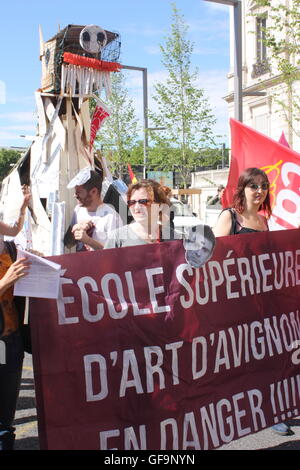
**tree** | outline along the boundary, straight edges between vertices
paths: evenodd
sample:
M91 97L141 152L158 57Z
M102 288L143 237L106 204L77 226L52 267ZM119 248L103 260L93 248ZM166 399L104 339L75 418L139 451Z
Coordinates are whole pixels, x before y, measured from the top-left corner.
M106 119L97 136L97 143L103 150L108 159L112 169L117 176L121 177L123 173L127 170L127 165L130 161L130 153L136 142L138 134L138 125L132 101L128 96L128 93L125 87L125 76L120 72L112 74L112 92L107 104L110 110L110 117Z
M193 44L186 38L188 28L178 11L175 4L172 4L172 14L173 22L170 35L166 39L166 44L160 46L162 54L162 63L168 71L168 76L165 84L161 83L156 84L155 89L156 94L153 98L157 104L158 111L149 113L155 127L164 127L165 131L158 131L150 135L156 145L149 152L149 159L152 166L164 169L176 168L180 173L185 188L187 184L188 176L195 166L200 164L198 155L201 148L214 145L213 133L212 128L216 120L213 115L207 99L204 95L204 90L196 86L198 71L191 71L191 56L193 49Z
M4 149L0 149L0 181L1 181L8 175L11 170L13 165L19 160L21 156L20 152L14 150L8 149L6 149L2 148Z
M291 140L291 129L300 137L299 121L300 123L300 102L299 91L300 69L300 0L276 0L257 0L257 6L267 8L267 25L264 31L264 39L271 62L272 68L278 69L279 77L274 80L274 85L278 85L278 91L273 93L273 97L280 107L283 112L290 129L290 142Z
M215 168L219 166L225 166L229 164L229 149L225 147L224 143L222 149L216 148L207 148L202 150L201 153L201 165L207 167L211 167Z
M137 140L134 145L131 149L129 157L129 160L128 160L131 165L143 165L144 161L144 142L141 140Z

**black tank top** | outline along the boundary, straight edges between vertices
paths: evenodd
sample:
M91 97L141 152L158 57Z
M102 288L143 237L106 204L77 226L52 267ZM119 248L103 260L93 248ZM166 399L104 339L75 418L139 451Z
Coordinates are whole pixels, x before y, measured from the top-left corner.
M236 211L232 208L224 209L225 210L229 210L231 215L232 222L230 234L239 234L257 232L261 232L261 230L258 230L250 228L244 227L238 222L237 217Z
M240 225L238 221L237 220L237 224L242 227L241 228L236 234L246 233L255 232L261 232L260 230L250 229L252 228L243 227Z

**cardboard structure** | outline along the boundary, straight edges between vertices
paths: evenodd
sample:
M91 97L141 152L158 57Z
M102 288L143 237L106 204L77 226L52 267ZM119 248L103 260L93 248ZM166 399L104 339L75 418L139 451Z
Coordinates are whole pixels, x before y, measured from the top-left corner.
M68 25L49 40L45 42L40 28L40 59L42 63L42 73L41 88L35 92L37 112L37 133L28 151L17 164L3 182L0 201L0 209L3 220L9 223L16 219L22 198L21 185L25 183L30 185L32 193L32 206L28 212L23 232L17 236L24 248L32 248L47 255L59 255L65 252L62 242L63 235L70 222L73 210L76 202L72 191L67 189L67 184L79 170L85 167L98 168L102 163L96 162L93 147L93 143L98 129L105 118L109 116L109 111L105 103L111 92L110 85L110 73L120 70L121 66L117 61L120 53L120 38L118 34L103 29L95 25ZM96 105L92 116L90 109L90 102L94 97Z

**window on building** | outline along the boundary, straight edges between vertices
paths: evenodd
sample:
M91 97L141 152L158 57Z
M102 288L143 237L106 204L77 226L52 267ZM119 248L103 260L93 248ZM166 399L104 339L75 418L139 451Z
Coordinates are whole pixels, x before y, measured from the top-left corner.
M251 77L256 78L266 73L270 72L270 65L267 58L267 47L265 42L266 34L267 19L265 15L263 16L256 16L256 34L255 38L256 44L256 61L253 67Z
M255 129L267 136L269 135L269 117L267 113L266 114L262 114L254 116L253 122L254 126L253 124L254 129Z
M267 59L267 50L265 42L266 17L257 17L256 20L256 55L257 63L262 63L266 61Z

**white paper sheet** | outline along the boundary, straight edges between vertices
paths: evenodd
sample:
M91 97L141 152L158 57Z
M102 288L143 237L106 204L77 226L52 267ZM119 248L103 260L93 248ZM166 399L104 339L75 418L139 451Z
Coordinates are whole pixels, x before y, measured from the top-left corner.
M20 250L18 248L17 259L24 257L28 258L31 263L30 269L27 275L17 281L14 286L14 295L19 296L45 298L57 299L59 295L60 271L61 265L57 264L26 251Z

